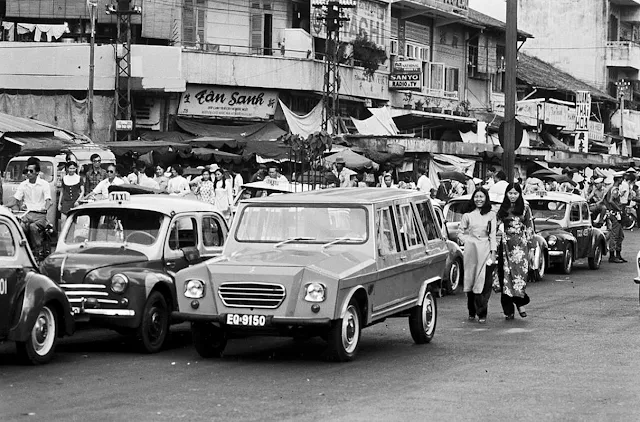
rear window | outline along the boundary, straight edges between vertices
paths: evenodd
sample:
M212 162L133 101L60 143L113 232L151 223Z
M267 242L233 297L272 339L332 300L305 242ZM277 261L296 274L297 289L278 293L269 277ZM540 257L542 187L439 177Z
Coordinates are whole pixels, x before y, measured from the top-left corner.
M5 173L5 182L21 182L26 179L26 174L24 173L27 165L27 160L19 161L13 161L8 164ZM41 169L40 176L43 179L48 182L53 182L53 175L54 171L53 164L49 162L41 162L40 165Z

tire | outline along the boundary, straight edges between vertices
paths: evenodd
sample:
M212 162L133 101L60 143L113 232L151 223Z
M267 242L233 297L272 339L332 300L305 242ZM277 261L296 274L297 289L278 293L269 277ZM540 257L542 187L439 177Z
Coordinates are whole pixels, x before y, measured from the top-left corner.
M16 346L19 357L23 362L34 365L47 363L52 359L57 342L58 326L58 318L56 312L47 305L44 305L40 311L26 342L17 342Z
M534 275L535 281L542 281L546 273L547 259L544 252L541 251L538 263L538 269L534 271Z
M437 305L436 298L428 288L423 298L422 304L413 308L411 311L409 318L409 325L411 336L416 344L423 344L428 343L434 338L437 322Z
M138 329L138 336L141 341L143 351L147 353L156 353L162 349L168 337L170 321L169 307L165 298L159 291L153 291L149 296L145 305L140 326Z
M334 321L329 331L327 339L328 343L327 354L327 358L332 361L341 362L345 362L353 360L357 354L359 348L361 335L362 323L360 308L358 302L352 298L349 303L344 318Z
M199 355L204 358L217 358L221 357L228 340L226 332L221 328L210 323L194 322L191 327L192 339L195 348Z
M455 294L461 291L463 283L463 277L464 277L462 260L456 259L452 264L449 270L448 279L449 277L448 293Z
M569 246L566 250L564 255L563 262L561 269L564 274L570 274L572 270L573 262L573 247Z
M589 267L591 270L595 270L599 269L602 261L602 246L599 242L595 247L593 253L594 256L588 258L588 263Z

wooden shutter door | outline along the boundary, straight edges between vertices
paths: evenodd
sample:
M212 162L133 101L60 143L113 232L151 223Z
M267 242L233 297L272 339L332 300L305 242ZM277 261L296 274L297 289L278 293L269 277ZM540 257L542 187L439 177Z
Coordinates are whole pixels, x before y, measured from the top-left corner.
M252 2L251 6L250 17L250 54L263 54L262 48L263 46L263 16L260 2Z
M183 43L187 46L193 46L196 40L195 27L195 16L194 5L193 0L184 0L183 13Z

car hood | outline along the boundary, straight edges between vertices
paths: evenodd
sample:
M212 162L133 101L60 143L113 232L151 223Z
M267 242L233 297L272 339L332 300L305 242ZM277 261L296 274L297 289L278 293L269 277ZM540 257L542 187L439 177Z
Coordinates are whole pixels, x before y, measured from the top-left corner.
M310 270L340 278L350 275L354 275L359 272L364 271L375 264L375 260L363 253L355 252L347 252L328 249L324 251L313 250L285 249L263 250L245 249L217 259L215 263L225 267L244 267L248 266L254 267L287 267L306 268Z
M556 222L540 220L536 220L535 223L536 232L542 234L543 232L552 231L562 230L562 226Z
M81 283L88 272L100 268L148 261L148 257L143 253L133 250L120 247L88 247L84 246L52 254L42 263L42 271L46 274L54 281L61 284L68 283Z

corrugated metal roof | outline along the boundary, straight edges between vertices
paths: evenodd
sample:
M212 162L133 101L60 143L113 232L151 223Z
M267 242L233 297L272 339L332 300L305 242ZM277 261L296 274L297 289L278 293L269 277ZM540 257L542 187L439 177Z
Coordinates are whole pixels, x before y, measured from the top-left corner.
M10 115L4 113L0 113L0 134L33 133L49 133L53 134L54 129L41 125L35 120Z
M506 23L473 9L468 9L468 18L470 22L477 24L486 28L495 29L506 33ZM518 30L519 39L534 38L533 35L521 30Z

